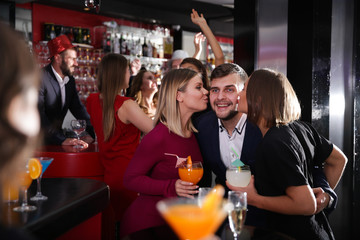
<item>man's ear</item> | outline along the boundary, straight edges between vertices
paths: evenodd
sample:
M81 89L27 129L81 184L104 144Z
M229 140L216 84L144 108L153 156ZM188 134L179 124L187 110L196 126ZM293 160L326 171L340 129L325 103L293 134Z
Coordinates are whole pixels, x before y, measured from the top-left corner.
M62 59L60 54L55 54L54 56L54 60L55 62L60 64Z

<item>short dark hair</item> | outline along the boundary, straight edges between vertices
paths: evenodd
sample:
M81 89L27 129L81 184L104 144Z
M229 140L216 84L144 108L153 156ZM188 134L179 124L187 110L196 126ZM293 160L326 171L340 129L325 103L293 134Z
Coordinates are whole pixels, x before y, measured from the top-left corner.
M199 73L201 73L203 83L203 87L208 90L209 90L209 79L207 73L207 71L203 63L199 60L195 58L191 57L183 59L183 60L180 65L181 66L186 63L194 65L197 69Z
M210 77L210 81L212 81L214 79L224 77L234 73L239 75L242 81L245 82L248 78L248 76L244 69L242 69L239 65L232 63L225 63L216 67L212 72Z

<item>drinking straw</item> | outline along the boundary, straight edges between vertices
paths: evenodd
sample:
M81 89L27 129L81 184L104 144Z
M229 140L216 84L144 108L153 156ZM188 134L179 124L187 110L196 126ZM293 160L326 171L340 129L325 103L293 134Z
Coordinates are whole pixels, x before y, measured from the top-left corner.
M245 165L240 159L239 155L237 153L232 146L231 149L234 153L236 155L237 159L239 159L240 164L241 165L237 166L239 170L240 172L241 170L241 168L240 167Z

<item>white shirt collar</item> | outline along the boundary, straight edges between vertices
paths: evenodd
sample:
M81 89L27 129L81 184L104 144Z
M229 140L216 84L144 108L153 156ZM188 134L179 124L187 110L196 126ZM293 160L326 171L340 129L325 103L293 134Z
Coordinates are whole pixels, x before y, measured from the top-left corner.
M238 122L233 131L234 134L235 130L237 133L241 135L242 134L244 129L246 125L247 118L247 114L243 113ZM220 130L220 132L226 131L227 134L227 131L225 127L223 125L220 119L218 117L218 122Z
M60 86L61 87L65 86L68 82L70 80L68 76L65 76L63 80L61 77L56 71L53 67L51 64L51 66L52 70Z

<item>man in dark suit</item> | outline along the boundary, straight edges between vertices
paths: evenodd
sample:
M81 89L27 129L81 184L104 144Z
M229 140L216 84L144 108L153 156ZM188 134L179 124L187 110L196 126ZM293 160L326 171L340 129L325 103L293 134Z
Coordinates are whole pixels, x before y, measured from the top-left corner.
M45 144L62 145L80 145L87 147L89 142L90 144L95 137L95 134L92 126L90 122L90 117L80 100L76 90L74 77L72 76L75 70L78 65L76 60L77 56L76 50L69 40L65 35L61 35L48 42L48 46L50 54L51 63L44 68L43 71L42 80L39 93L39 100L38 105L41 118L41 126L45 135ZM76 119L86 120L87 124L86 130L91 136L86 137L82 140L71 137L66 137L62 129L63 122L68 110L73 114Z
M210 91L209 96L211 107L214 110L202 115L196 120L195 125L198 131L196 135L204 161L204 178L201 183L204 185L208 185L212 175L208 172L213 172L215 176L215 183L223 185L227 191L229 190L226 185L226 170L238 157L245 164L250 166L252 174L256 174L253 167L255 160L256 149L262 138L262 134L258 127L248 122L246 114L237 111L237 106L239 98L239 93L248 77L245 71L237 64L225 63L215 68L212 73L210 79ZM313 188L320 208L328 208L333 209L335 204L321 201L327 193L327 199L332 198L336 200L337 197L335 193L330 187L323 172L318 169L314 169L314 187L319 187L325 191L320 192L318 188ZM258 225L262 225L261 212L257 209L250 207L247 219L247 224Z

